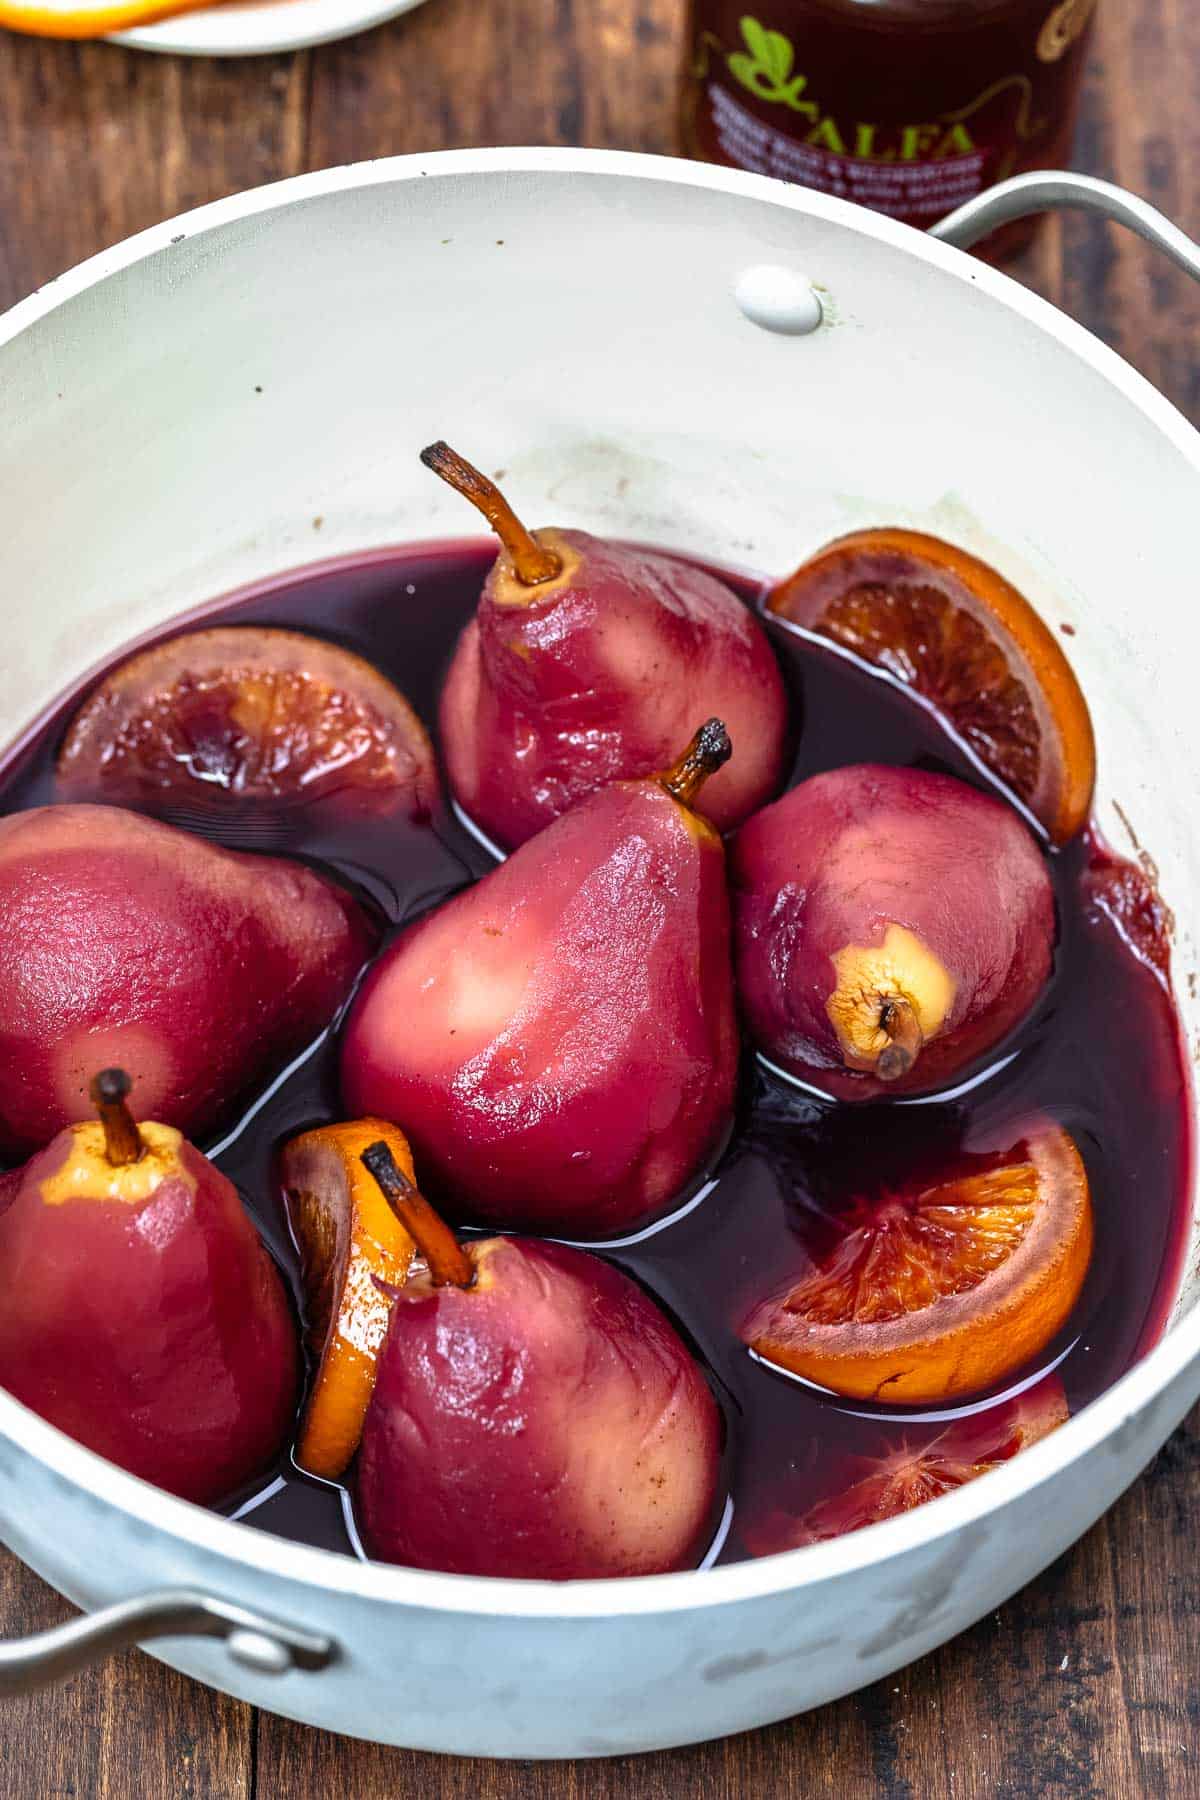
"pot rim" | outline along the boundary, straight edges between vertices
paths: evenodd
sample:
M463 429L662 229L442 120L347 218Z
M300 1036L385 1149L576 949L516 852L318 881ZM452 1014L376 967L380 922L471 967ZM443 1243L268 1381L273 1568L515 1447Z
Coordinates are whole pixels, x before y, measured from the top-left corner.
M1044 1484L1153 1407L1165 1388L1200 1354L1199 1302L1144 1357L1079 1414L988 1476L906 1514L827 1542L723 1567L661 1575L561 1583L444 1574L400 1568L277 1538L169 1495L84 1448L0 1389L0 1438L127 1517L243 1568L347 1596L445 1612L502 1617L598 1619L685 1611L750 1600L836 1578L943 1541ZM834 197L747 172L632 152L538 148L502 148L410 154L305 174L210 203L143 231L53 279L0 318L0 347L80 293L130 266L171 250L182 236L187 239L321 195L430 177L579 174L701 188L762 201L839 225L932 264L961 283L965 294L976 288L1024 318L1115 386L1200 474L1200 434L1147 380L1076 322L1004 274L922 232Z

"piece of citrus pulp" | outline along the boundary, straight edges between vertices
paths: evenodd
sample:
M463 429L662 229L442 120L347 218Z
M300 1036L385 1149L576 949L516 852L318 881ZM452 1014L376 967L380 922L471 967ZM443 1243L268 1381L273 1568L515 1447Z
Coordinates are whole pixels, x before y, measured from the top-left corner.
M343 1473L357 1449L375 1380L377 1359L387 1331L392 1302L386 1288L398 1288L406 1281L415 1251L414 1242L395 1216L379 1186L359 1160L363 1151L383 1139L404 1174L415 1180L409 1144L400 1130L376 1118L316 1128L290 1141L281 1153L280 1170L290 1225L300 1251L307 1320L307 1340L315 1371L295 1450L296 1462L311 1474L334 1480Z
M0 27L28 34L70 39L84 39L102 36L156 21L209 4L212 0L0 0Z
M895 527L854 532L829 544L768 593L766 608L797 626L827 638L909 687L950 725L952 729L1043 825L1053 842L1067 842L1087 819L1095 778L1094 738L1087 703L1059 643L1026 599L995 570L971 554L930 535Z
M896 1186L855 1200L842 1216L843 1232L831 1253L798 1280L757 1306L742 1329L743 1338L763 1359L843 1396L897 1404L924 1404L985 1391L1037 1355L1063 1326L1080 1293L1091 1254L1093 1226L1087 1176L1077 1149L1066 1132L1046 1119L1034 1119L1008 1150L971 1157L941 1179Z
M760 1555L830 1539L907 1512L997 1468L1065 1422L1069 1412L1061 1381L1051 1374L1024 1392L974 1414L937 1427L915 1423L900 1444L882 1448L877 1456L849 1457L845 1483L795 1517L776 1510L747 1532L749 1546Z
M428 736L405 697L370 662L331 642L288 630L246 626L211 628L170 639L133 655L107 676L73 719L58 758L59 788L73 796L148 807L224 794L251 801L312 800L350 791L381 797L390 804L406 797L413 811L428 810L434 790L434 756Z

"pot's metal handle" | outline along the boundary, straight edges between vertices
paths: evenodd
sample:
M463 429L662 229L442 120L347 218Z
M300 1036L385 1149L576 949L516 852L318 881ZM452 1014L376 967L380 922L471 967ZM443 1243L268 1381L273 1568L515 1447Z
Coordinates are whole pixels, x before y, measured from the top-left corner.
M1002 224L1045 211L1072 208L1087 210L1129 227L1194 278L1200 281L1200 246L1147 201L1109 182L1073 172L1053 171L1024 174L1000 183L963 204L932 228L931 235L965 250Z
M113 1653L155 1639L170 1637L207 1637L223 1639L229 1656L242 1667L258 1674L281 1675L293 1669L316 1671L327 1667L339 1654L333 1640L268 1618L247 1609L192 1589L166 1590L113 1605L32 1636L0 1644L0 1695L31 1691L67 1677Z

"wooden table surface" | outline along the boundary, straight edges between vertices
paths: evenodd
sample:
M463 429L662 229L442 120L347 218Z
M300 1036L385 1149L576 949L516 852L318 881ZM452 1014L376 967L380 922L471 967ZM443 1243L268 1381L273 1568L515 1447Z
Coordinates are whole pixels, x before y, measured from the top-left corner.
M0 1793L10 1800L66 1795L122 1800L420 1796L468 1797L735 1796L973 1800L977 1796L1200 1796L1200 1597L1193 1521L1200 1519L1200 1415L1194 1415L1130 1492L1084 1541L999 1612L906 1672L821 1711L735 1740L651 1757L565 1765L454 1760L361 1745L283 1722L199 1687L137 1653L0 1711ZM311 168L429 147L545 142L671 151L680 0L433 0L415 13L360 38L295 55L233 62L157 58L103 45L76 46L0 35L0 308L87 255L153 222L209 199ZM1194 234L1200 234L1200 11L1193 0L1101 0L1075 162L1145 194ZM1079 216L1051 223L1015 272L1114 345L1193 419L1200 421L1200 291L1135 241ZM11 1557L0 1551L0 1635L25 1634L65 1617L70 1609Z

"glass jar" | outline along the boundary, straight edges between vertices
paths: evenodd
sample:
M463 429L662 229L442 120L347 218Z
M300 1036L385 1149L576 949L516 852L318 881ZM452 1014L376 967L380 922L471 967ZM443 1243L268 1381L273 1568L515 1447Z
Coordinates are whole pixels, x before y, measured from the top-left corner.
M684 84L682 135L685 155L769 174L844 197L925 228L980 190L1016 172L1063 165L1069 156L1081 73L1096 0L691 0L688 63Z

